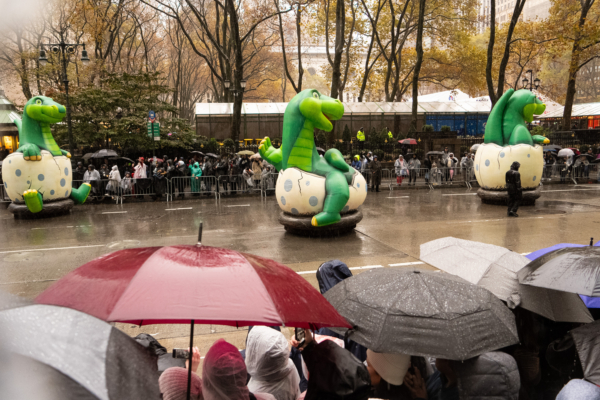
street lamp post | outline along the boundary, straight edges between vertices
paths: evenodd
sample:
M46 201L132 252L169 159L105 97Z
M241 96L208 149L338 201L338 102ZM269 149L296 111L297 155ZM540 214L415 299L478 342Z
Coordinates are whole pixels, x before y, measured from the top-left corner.
M527 77L524 77L522 81L523 81L523 88L532 91L534 87L535 86L536 91L539 87L541 81L536 77L535 81L534 79L533 81L533 71L530 69L525 72L525 74L529 74L530 79L528 81ZM529 83L529 87L527 87L528 85Z
M85 44L69 44L64 42L64 38L60 40L62 42L54 44L50 43L47 45L54 54L60 53L62 60L62 66L63 82L65 86L67 123L69 143L69 150L72 155L74 155L74 146L71 121L71 111L69 97L69 82L67 74L67 65L68 59L75 51L78 46L82 46L83 48L81 56L81 60L84 65L88 64L90 60L85 48ZM42 43L40 50L39 61L42 66L46 65L48 61L44 47Z

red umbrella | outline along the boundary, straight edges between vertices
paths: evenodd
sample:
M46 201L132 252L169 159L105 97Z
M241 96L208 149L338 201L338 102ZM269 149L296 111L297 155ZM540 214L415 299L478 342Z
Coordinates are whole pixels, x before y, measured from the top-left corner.
M570 148L574 153L577 157L578 156L581 154L579 150L575 148Z
M418 143L415 139L409 138L405 138L407 139L398 140L398 143L405 145L417 145Z
M322 327L350 327L347 322L316 289L291 269L272 260L231 250L206 246L181 245L177 246L126 249L107 254L76 269L55 283L36 298L37 303L48 304L73 308L109 322L124 322L142 325L150 324L189 323L192 319L199 323L237 326L259 325L290 326L315 329Z

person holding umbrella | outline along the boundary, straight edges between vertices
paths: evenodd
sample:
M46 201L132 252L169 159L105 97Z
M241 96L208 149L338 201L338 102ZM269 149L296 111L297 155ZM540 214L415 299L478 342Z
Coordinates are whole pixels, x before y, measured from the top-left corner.
M518 217L517 211L521 201L522 201L522 192L520 175L519 171L520 163L516 161L512 163L509 171L506 172L505 178L508 194L508 206L507 215L510 217Z

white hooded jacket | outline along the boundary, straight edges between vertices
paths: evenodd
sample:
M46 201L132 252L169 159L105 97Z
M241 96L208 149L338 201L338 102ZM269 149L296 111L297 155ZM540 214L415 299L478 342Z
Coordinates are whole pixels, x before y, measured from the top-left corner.
M287 341L282 333L271 328L262 326L256 326L249 332L246 348L246 366L251 378L247 386L252 393L267 393L272 395L278 400L295 400L299 398L300 394L299 384L300 380L298 373L293 363L289 358L289 349Z

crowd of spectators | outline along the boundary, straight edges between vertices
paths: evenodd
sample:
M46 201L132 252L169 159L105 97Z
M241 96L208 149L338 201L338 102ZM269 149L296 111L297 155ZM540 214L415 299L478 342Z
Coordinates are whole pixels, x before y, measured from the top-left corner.
M73 187L78 187L83 183L90 183L92 187L91 199L101 199L118 196L133 196L140 198L151 194L156 202L168 195L174 197L184 197L186 193L193 196L212 195L214 191L224 194L236 194L240 192L249 192L256 189L274 189L276 180L274 167L260 158L234 154L223 156L203 156L195 155L191 158L177 157L170 159L166 155L162 158L152 157L147 158L141 157L134 162L104 159L98 170L91 161L86 167L80 160L73 172Z
M197 348L193 348L191 392L193 399L223 400L230 399L249 399L282 400L315 399L365 400L369 399L430 400L555 400L600 400L600 388L584 379L581 369L577 370L577 359L565 373L565 352L568 347L563 340L544 343L563 334L560 325L552 324L552 330L542 332L530 322L523 322L522 316L516 315L522 340L521 344L491 352L463 361L375 352L347 339L328 328L322 328L318 331L304 330L304 341L299 342L294 334L288 341L279 327L254 326L249 328L245 349L241 350L222 339L217 340L205 355L201 373L197 373L202 359ZM181 367L172 367L164 370L159 379L160 390L165 400L182 400L186 398L188 371ZM320 291L324 293L352 274L346 265L337 259L321 264L316 274ZM548 348L546 357L540 357L544 345ZM535 337L537 341L529 342Z

